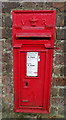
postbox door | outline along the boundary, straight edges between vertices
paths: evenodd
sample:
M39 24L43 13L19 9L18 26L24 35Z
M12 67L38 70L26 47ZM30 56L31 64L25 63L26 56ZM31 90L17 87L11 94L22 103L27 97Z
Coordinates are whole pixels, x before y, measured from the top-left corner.
M43 64L41 64L43 59L43 62L44 60L44 55L43 53L35 52L21 52L21 60L20 58L21 62L20 60L21 66L20 65L21 75L21 98L20 96L21 100L21 105L24 106L42 106L43 89L43 85L44 75L41 71L43 69L44 69L44 62L43 63ZM41 62L40 60L41 58Z
M19 55L19 63L18 61L19 65L19 68L20 72L19 70L20 80L20 101L19 99L20 103L20 106L37 107L43 107L44 101L44 88L46 69L46 61L47 63L46 59L46 55L47 51L46 50L43 52L38 51L40 52L25 52L20 50Z
M22 47L17 49L17 47L15 44L14 51L14 77L15 81L14 82L15 86L14 91L15 89L15 109L19 107L20 108L32 108L36 107L37 108L44 109L48 110L49 106L49 101L50 91L49 87L50 89L51 82L49 81L51 81L50 77L51 79L52 67L52 56L53 50L44 49L42 45L42 47L36 47L36 50L34 45L31 50L30 46L29 49L25 47L24 48ZM20 47L20 46L21 45L17 46Z

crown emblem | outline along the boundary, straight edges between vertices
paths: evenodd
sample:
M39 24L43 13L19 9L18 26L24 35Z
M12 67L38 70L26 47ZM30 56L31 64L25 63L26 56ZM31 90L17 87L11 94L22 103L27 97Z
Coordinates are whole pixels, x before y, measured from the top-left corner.
M30 21L30 25L34 27L36 26L38 19L37 19L34 17L33 17L28 21Z

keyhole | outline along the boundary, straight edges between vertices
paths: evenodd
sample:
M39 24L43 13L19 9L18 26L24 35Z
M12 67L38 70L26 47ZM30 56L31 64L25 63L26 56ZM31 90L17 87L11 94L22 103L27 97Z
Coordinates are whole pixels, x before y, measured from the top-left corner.
M28 82L27 81L25 85L28 86Z

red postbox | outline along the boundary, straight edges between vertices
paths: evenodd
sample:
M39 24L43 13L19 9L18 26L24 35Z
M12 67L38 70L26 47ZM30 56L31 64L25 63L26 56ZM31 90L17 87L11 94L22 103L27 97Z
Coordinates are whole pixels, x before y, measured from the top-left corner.
M12 29L13 47L13 51L14 71L14 108L15 112L24 112L41 113L47 113L49 112L50 96L51 77L52 73L52 63L53 55L54 41L55 27L56 11L52 10L14 10L12 13L12 20L13 24Z

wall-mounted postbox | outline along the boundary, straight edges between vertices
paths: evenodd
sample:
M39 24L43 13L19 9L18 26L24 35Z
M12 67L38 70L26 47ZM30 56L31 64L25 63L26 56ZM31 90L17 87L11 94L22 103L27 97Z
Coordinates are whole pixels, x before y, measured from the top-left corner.
M12 13L13 27L12 32L13 44L13 52L14 60L13 58L14 64L14 103L14 108L15 112L24 112L41 113L47 113L49 112L50 94L51 79L52 71L52 65L54 42L55 26L56 12L53 10L14 10Z

